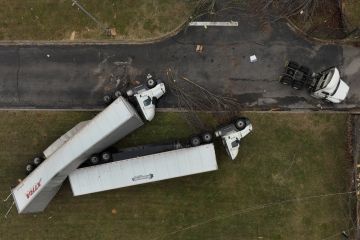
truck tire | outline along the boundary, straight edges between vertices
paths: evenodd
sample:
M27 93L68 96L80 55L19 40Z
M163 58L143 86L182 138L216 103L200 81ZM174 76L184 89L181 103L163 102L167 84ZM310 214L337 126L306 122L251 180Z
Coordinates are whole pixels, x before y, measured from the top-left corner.
M34 170L34 166L31 164L27 164L25 168L27 174L29 174Z
M191 138L190 141L191 146L194 147L199 146L201 143L201 139L197 136L195 136Z
M235 127L239 130L243 130L246 126L246 121L243 119L239 119L235 121Z
M299 64L294 61L289 61L287 65L288 68L291 68L297 70L299 68Z
M205 143L210 143L212 141L213 137L211 133L207 132L205 133L203 133L202 136L202 141Z
M110 104L112 100L110 96L109 95L105 95L103 98L105 104Z
M287 85L291 84L292 80L292 78L288 76L282 76L280 79L280 83L286 85Z
M115 98L119 98L121 95L122 97L122 95L121 91L117 90L117 92L116 90L114 94Z
M93 155L91 156L89 162L90 160L91 165L95 165L99 163L100 160L98 156L97 155Z
M108 151L106 151L102 153L101 156L101 160L104 162L110 162L111 160L111 153Z
M37 156L35 158L34 156L33 162L34 166L39 166L41 163L43 159L41 157Z
M147 80L147 87L150 89L156 86L157 83L156 82L154 79L151 78Z

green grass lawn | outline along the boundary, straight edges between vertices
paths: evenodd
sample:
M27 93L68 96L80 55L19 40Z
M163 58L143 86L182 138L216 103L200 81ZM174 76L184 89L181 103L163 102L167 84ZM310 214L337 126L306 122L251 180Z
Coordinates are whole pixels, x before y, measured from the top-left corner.
M343 3L343 11L344 17L346 21L347 25L349 29L347 30L351 31L355 29L356 28L360 28L360 1L356 0L344 0Z
M75 31L75 40L94 39L94 40L107 38L92 20L77 8L72 6L71 0L0 0L0 40L69 40L72 32ZM117 32L116 39L136 40L157 37L167 33L171 31L187 20L191 13L196 0L179 1L171 0L117 0L104 0L100 1L96 0L80 0L79 2L93 15L101 22L111 28L115 28Z
M237 159L233 161L228 159L220 142L216 141L217 156L219 167L218 171L78 197L73 197L67 181L43 214L18 215L14 208L7 219L0 218L0 239L181 239L322 239L352 228L350 212L352 207L349 195L338 195L285 202L290 199L348 191L351 165L346 159L346 114L330 114L248 113L255 129L253 133L244 139ZM23 176L25 163L35 154L41 151L59 136L81 120L94 116L95 113L75 112L0 112L0 197L4 198L8 195L10 186ZM153 121L135 132L119 143L122 147L186 137L192 133L191 128L178 113L159 113ZM206 120L209 126L218 124L213 115L201 114L202 119ZM8 208L2 203L0 210L4 213ZM340 239L338 235L328 239ZM116 214L111 213L116 208Z

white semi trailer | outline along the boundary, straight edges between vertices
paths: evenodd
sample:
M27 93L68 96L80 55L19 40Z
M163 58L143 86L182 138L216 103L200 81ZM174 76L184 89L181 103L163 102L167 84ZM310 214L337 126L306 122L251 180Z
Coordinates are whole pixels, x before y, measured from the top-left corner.
M68 175L77 168L93 154L101 151L118 141L144 124L143 121L133 106L124 98L120 96L95 117L91 120L80 123L57 140L44 151L45 160L40 164L39 158L35 158L33 164L27 166L37 167L34 169L27 169L30 173L27 177L20 182L11 192L16 206L19 213L31 213L43 211L51 200L55 195ZM160 98L165 92L165 88L163 83L159 83L151 88L145 87L152 98L154 97L153 91L157 93L155 97ZM138 108L146 120L152 120L153 114L149 115L150 111L155 111L154 104L146 109ZM146 95L146 91L142 91L142 95ZM137 102L140 107L143 103ZM146 118L148 115L152 117L149 119ZM158 95L159 90L163 93ZM145 115L143 111L148 112Z
M137 156L125 152L112 155L113 161L98 165L81 168L75 170L69 176L71 186L74 196L87 194L125 187L148 183L173 178L217 170L218 169L213 142L198 146L181 148L173 150L164 151L143 156Z
M217 170L218 169L214 147L212 140L212 134L205 133L200 136L194 136L190 139L189 144L182 144L178 142L160 145L148 145L120 150L113 153L105 151L92 158L69 175L69 179L74 196L87 194L131 186L174 178ZM234 160L238 153L240 140L253 130L249 119L241 117L232 123L218 129L215 133L216 136L221 137L224 146L230 158Z

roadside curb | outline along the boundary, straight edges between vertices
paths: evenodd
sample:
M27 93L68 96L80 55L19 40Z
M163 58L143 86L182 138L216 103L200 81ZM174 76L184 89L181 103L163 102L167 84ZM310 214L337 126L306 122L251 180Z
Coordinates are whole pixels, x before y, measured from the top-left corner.
M360 38L359 40L347 39L337 39L329 40L317 38L312 36L308 34L297 26L294 22L287 17L285 18L288 26L291 30L305 38L307 40L314 43L320 43L330 45L335 45L339 44L344 45L359 44L360 42Z
M320 110L316 109L317 110L311 109L262 109L264 110L258 109L253 109L255 110L247 109L228 110L218 111L201 111L203 110L195 111L189 111L176 108L157 108L156 111L159 112L191 112L212 113L227 113L234 112L255 113L274 113L285 114L290 113L294 114L313 113L318 113L339 114L360 114L360 110L346 111L348 110L336 110L324 109Z
M16 40L10 41L4 40L0 40L0 47L3 46L80 46L93 45L91 46L98 45L100 46L105 45L135 45L152 44L160 42L168 39L175 36L181 32L186 26L189 20L187 19L171 31L161 36L152 38L133 40L110 40L112 39L106 40L92 40L80 41L61 40L57 41L57 40L52 41L40 40L35 41L31 40Z
M338 114L349 114L360 115L360 110L347 111L342 109L337 110L323 109L321 110L307 109L262 109L264 110L258 109L253 109L255 110L247 109L228 110L216 111L210 111L212 110L205 111L201 110L195 111L190 111L177 108L157 108L155 112L170 112L181 113L185 112L206 113L229 113L233 112L256 113L265 113L263 114L272 113L284 114L289 113L295 114L312 113ZM29 111L40 112L44 111L55 112L98 112L104 110L105 106L102 108L29 108L0 108L0 112L9 111Z

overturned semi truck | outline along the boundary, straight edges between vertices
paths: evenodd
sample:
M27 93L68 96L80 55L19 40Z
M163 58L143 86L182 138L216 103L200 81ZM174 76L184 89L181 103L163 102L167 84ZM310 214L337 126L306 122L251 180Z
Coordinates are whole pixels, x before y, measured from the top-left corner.
M93 154L103 150L118 141L144 124L144 120L149 122L153 119L155 112L155 97L157 101L165 92L165 87L163 83L157 82L151 78L147 84L137 88L137 94L141 95L131 100L137 105L134 106L125 98L121 96L117 97L111 104L91 120L80 123L61 137L51 145L43 152L42 162L39 157L34 159L33 163L27 166L28 176L19 183L16 187L11 190L15 205L19 213L31 213L43 211L60 188L63 182L68 176L72 172L76 169ZM148 99L151 100L149 104Z
M75 170L69 175L69 179L74 196L76 196L131 186L159 181L217 170L218 168L213 140L213 134L206 132L205 133L191 137L189 141L177 141L165 144L151 144L123 149L117 150L106 150L93 156L98 160L94 161L91 159ZM233 160L237 157L240 145L240 140L252 131L252 125L247 118L242 117L232 123L218 128L215 132L215 136L220 137L228 155Z

